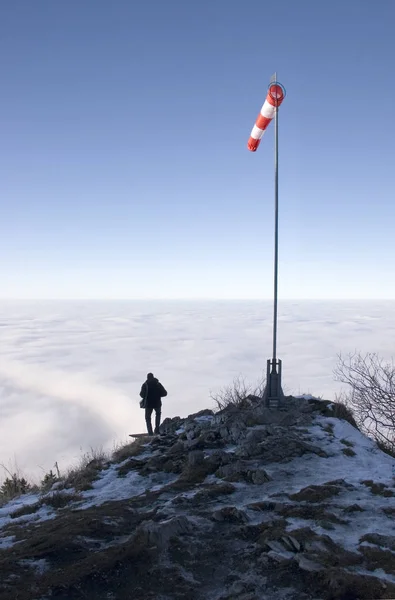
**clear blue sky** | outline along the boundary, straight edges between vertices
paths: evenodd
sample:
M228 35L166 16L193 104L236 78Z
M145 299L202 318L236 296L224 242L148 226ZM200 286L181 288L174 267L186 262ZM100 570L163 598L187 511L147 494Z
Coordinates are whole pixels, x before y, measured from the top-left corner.
M285 298L365 298L395 297L394 259L395 249L395 119L394 114L395 0L266 1L205 0L192 3L182 0L113 0L69 0L65 2L17 0L0 5L0 257L0 297L99 298L183 297L270 298L272 293L273 201L273 123L255 155L245 148L250 132L265 97L269 78L275 70L288 91L280 113L280 295Z

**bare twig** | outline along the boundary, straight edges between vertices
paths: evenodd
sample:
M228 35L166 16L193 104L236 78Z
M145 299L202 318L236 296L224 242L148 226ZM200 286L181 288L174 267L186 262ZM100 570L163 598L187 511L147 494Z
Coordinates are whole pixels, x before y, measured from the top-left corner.
M245 378L240 375L233 380L233 384L227 386L223 388L218 392L210 394L211 399L216 403L218 411L222 410L230 405L239 406L250 396L262 397L265 385L264 379L255 385L247 384Z
M335 379L349 386L350 390L348 394L343 395L343 399L353 410L358 425L361 430L375 438L379 442L391 447L395 447L395 367L393 362L386 362L374 353L369 353L363 356L355 352L344 358L340 353L338 357L338 364L334 371Z

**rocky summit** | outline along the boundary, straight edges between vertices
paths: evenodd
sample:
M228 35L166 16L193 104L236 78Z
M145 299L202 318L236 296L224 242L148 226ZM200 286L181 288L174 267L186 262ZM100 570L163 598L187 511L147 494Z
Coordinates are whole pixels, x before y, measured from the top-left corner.
M395 459L383 452L357 429L348 414L336 404L311 398L287 398L287 410L276 411L265 408L259 399L251 396L237 406L231 405L215 414L210 409L184 418L165 419L159 437L143 437L115 452L110 461L88 464L83 472L53 484L46 492L27 493L0 507L0 600L151 600L359 600L395 598Z

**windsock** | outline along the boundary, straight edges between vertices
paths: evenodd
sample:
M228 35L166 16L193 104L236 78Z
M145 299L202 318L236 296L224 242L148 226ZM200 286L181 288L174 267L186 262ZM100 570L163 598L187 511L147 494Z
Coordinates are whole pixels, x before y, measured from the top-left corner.
M250 151L255 152L259 145L265 131L272 119L274 118L276 111L283 101L285 96L285 89L281 84L275 81L270 84L269 87L266 99L257 118L249 138L247 146Z

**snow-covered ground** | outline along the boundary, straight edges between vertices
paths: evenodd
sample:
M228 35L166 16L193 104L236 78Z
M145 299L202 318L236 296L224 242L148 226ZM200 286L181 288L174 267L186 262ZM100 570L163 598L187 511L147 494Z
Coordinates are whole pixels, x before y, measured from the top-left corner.
M253 524L267 519L267 515L248 509L249 504L265 500L289 503L288 495L310 486L318 486L333 480L344 480L347 485L341 486L340 493L324 501L329 511L341 519L347 524L332 523L329 530L320 526L316 521L297 518L288 518L288 531L308 526L318 534L324 534L346 549L356 552L361 537L368 533L395 536L395 521L382 511L386 508L395 508L395 496L375 495L363 481L371 481L384 485L388 493L395 492L395 459L379 450L375 443L363 435L347 422L334 418L320 416L316 418L311 426L303 433L304 439L326 451L327 458L309 453L285 463L264 464L264 468L272 480L261 485L252 485L245 483L234 483L235 490L231 497L219 499L213 509L230 504L245 511ZM81 510L109 502L132 498L151 490L159 490L177 479L177 475L158 471L144 477L132 470L119 478L119 470L128 460L110 466L101 472L100 476L91 489L82 493L82 499L72 506ZM0 508L0 549L11 547L14 542L13 538L5 532L1 538L2 529L10 523L38 522L56 518L58 511L43 505L36 512L13 519L10 515L17 510L38 503L41 498L36 494L25 494ZM180 506L164 498L162 505L168 514L176 514L181 510ZM149 443L140 455L134 458L142 460L158 453ZM363 510L345 514L343 509L355 503ZM200 417L195 420L209 428L213 417ZM194 490L180 494L186 499L191 497L200 490L198 484ZM394 577L384 572L375 574L383 579L395 581ZM205 482L222 482L214 476L210 475ZM225 450L232 453L237 447L229 445ZM343 450L355 452L349 456Z
M14 537L12 536L2 535L2 529L7 525L11 523L16 524L31 522L38 522L56 518L57 514L55 510L48 506L41 506L38 510L33 513L23 515L19 517L12 518L11 515L22 508L37 504L41 497L37 494L25 494L9 502L0 508L0 549L8 548L14 544Z

